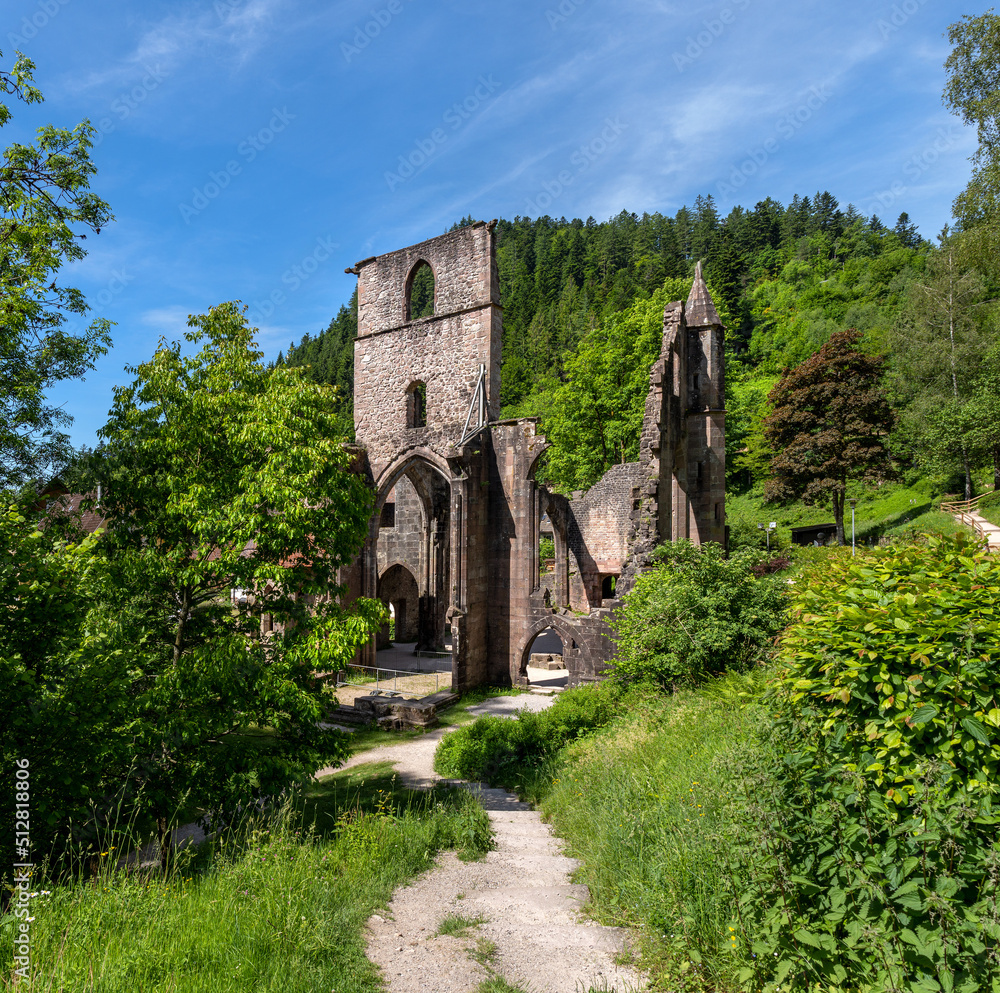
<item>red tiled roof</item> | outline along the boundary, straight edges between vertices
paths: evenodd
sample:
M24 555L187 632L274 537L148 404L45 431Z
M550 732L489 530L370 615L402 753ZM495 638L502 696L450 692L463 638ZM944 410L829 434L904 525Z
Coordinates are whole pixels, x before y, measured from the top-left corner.
M59 514L76 518L82 530L90 535L105 526L106 518L99 507L83 510L80 505L86 500L94 500L96 493L73 493L64 492L56 494L43 493L43 499L37 508L43 513L43 523Z

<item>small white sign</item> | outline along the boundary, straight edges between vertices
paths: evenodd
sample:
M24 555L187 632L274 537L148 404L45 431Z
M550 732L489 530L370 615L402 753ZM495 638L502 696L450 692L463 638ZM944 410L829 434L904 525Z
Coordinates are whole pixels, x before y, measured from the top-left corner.
M777 523L772 521L769 525L769 528L774 529L776 529L777 525Z

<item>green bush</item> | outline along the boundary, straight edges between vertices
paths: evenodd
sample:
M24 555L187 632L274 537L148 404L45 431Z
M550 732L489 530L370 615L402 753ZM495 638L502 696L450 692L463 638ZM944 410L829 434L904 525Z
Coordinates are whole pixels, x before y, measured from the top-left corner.
M962 538L931 538L921 546L879 550L857 560L833 560L826 571L801 585L779 651L780 673L770 694L777 761L766 780L777 785L759 800L758 815L747 823L739 859L750 868L741 903L744 937L758 958L740 976L754 990L824 981L873 992L1000 989L1000 918L996 903L1000 866L995 809L1000 742L997 678L1000 673L1000 559L983 554Z
M438 746L435 756L435 770L443 776L485 781L495 785L518 787L526 774L539 765L565 743L607 724L617 711L621 691L613 683L606 682L565 691L550 709L537 713L521 710L514 719L485 716L447 735Z
M936 762L948 780L969 793L971 801L986 803L1000 788L997 774L1000 761L1000 699L996 690L1000 668L1000 559L980 553L961 536L952 538L931 537L925 545L875 551L861 559L832 561L826 571L800 590L793 607L796 619L781 639L780 661L784 664L778 701L782 712L807 721L816 753L831 752L852 771L871 776L893 801L906 802L905 792Z
M684 541L662 545L657 551L661 565L641 575L612 622L618 644L610 668L619 681L651 679L664 686L691 684L728 670L745 670L759 658L761 651L780 629L784 612L786 580L768 575L758 575L767 559L765 552L746 548L735 551L727 560L722 546L711 542L700 546Z

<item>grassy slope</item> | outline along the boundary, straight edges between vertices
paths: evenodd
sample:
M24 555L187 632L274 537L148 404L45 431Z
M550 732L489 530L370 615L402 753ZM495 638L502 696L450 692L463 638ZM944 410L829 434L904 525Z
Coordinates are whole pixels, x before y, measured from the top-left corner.
M856 541L866 544L883 536L904 535L912 533L934 532L947 534L963 532L963 527L951 516L935 509L937 501L928 496L924 486L908 487L898 484L887 484L882 487L859 488L854 491L859 499L855 513ZM786 547L791 541L790 529L802 525L832 522L832 515L829 509L796 503L785 506L765 503L761 489L757 488L748 493L727 497L727 517L734 526L774 521L778 523L778 542ZM850 542L851 530L850 507L845 514L845 538Z
M102 993L240 991L373 993L382 988L377 970L364 956L363 925L372 912L385 905L394 889L430 866L437 849L469 845L469 854L482 854L490 832L482 808L466 793L415 794L398 789L390 767L382 763L335 774L309 790L304 807L282 827L262 828L196 863L178 867L168 881L107 868L96 878L56 887L33 901L32 980L17 987L26 991L98 991ZM0 936L0 982L11 973L10 920Z
M642 928L645 936L644 961L664 989L700 988L706 980L726 990L748 951L730 946L731 926L738 926L736 903L740 887L736 868L727 869L723 853L733 844L730 810L736 799L731 792L737 758L755 747L752 731L759 718L752 677L732 676L700 690L630 702L625 715L610 726L564 749L532 790L558 835L568 840L570 853L584 862L577 879L590 887L595 917L606 923Z

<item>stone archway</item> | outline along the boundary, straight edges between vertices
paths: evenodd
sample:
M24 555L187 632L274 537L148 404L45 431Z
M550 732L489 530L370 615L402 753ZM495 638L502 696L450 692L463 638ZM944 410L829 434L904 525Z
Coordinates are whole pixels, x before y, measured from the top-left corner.
M531 624L522 636L514 655L515 660L514 669L511 673L511 681L516 685L528 685L527 669L536 639L546 631L553 631L560 640L564 667L568 670L569 682L572 686L579 656L579 632L562 615L552 613L537 619Z
M397 564L410 575L417 592L414 598L412 586L403 606L406 631L412 633L418 650L443 651L447 635L447 618L451 589L451 472L430 452L410 451L383 472L377 483L377 499L369 541L374 570L378 577L376 594L386 603L397 604L382 594L383 577L392 565ZM380 524L389 517L382 512L391 493L395 497L391 527Z
M410 569L401 562L395 562L381 572L378 583L378 597L387 608L392 607L395 621L395 641L405 643L417 641L419 629L419 605L420 595L417 581ZM387 631L384 641L388 643Z

